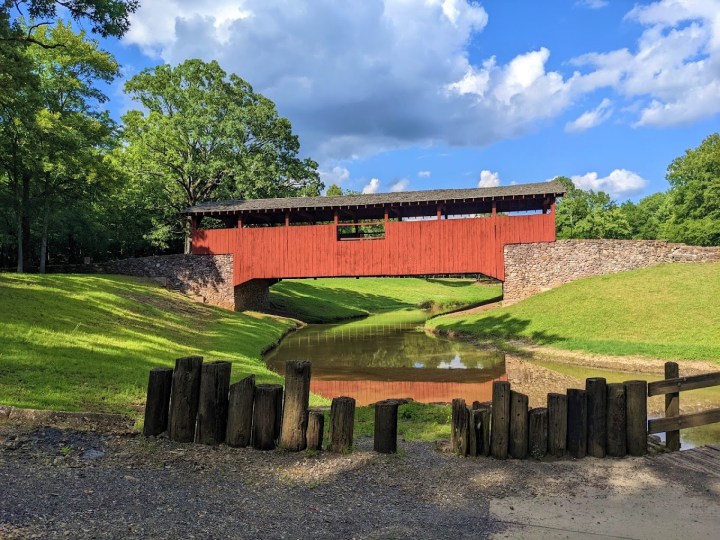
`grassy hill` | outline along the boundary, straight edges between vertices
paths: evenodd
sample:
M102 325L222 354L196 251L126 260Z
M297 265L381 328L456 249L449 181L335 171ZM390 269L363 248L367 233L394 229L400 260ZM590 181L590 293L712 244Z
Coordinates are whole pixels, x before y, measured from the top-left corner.
M495 299L500 299L502 292L500 285L479 285L469 280L453 279L387 278L335 278L311 280L283 280L271 288L271 302L277 311L311 323L330 322L386 311L412 307L423 307L442 312L465 306L480 304Z
M173 366L176 357L198 354L210 359L225 359L233 362L233 381L254 372L260 381L277 382L281 379L266 368L260 357L263 350L282 336L295 323L276 317L241 314L194 303L179 295L147 282L127 277L111 276L54 275L48 276L0 274L0 404L34 408L132 413L143 409L148 370L158 366Z
M642 355L667 359L707 359L720 361L720 263L706 264L668 264L635 271L583 279L530 298L515 305L465 317L438 317L427 322L428 328L443 331L452 331L487 339L524 339L539 344L603 354L624 355Z

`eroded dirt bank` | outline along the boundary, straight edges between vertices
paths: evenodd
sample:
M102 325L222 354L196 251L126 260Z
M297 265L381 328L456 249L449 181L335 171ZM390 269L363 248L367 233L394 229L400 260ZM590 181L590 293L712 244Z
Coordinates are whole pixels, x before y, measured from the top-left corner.
M0 425L0 537L5 538L192 538L556 538L572 538L588 534L628 538L712 538L720 525L720 469L699 472L668 464L660 457L546 462L461 458L441 452L431 443L400 443L400 454L389 457L372 452L370 439L357 440L357 451L350 455L287 453L175 444L165 439L147 441L142 437Z

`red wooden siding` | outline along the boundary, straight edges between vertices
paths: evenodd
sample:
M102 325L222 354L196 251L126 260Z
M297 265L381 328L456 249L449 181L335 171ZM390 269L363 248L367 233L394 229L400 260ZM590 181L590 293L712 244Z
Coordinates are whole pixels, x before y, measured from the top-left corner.
M542 214L442 220L387 222L385 229L385 238L337 241L335 225L309 225L199 230L193 234L193 253L234 254L234 277L236 285L255 278L283 278L422 275L431 274L480 273L500 279L504 278L503 250L504 244L555 241L555 215Z

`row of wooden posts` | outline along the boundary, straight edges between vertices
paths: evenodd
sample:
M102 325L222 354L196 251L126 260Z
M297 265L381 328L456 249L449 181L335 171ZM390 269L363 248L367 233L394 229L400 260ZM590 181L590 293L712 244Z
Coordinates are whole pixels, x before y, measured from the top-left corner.
M550 393L547 397L547 407L528 409L528 396L511 390L510 382L496 380L493 384L492 402L475 402L469 407L461 398L452 401L451 447L455 453L466 456L492 456L499 459L513 458L520 459L531 457L539 459L549 455L561 457L567 453L574 458L582 458L588 455L596 457L621 457L627 455L639 456L647 453L647 382L639 380L608 384L604 378L588 378L585 389L568 389L566 394Z
M167 431L169 438L179 442L194 442L212 445L223 443L237 447L251 446L259 450L271 450L279 446L289 451L323 450L324 416L323 411L309 410L311 363L306 361L287 361L285 375L285 389L279 384L255 384L254 375L230 385L231 363L226 361L204 362L201 356L177 358L175 368L154 368L149 376L143 433L147 436L157 436ZM354 428L355 400L350 397L339 397L332 400L330 412L329 440L328 451L346 453L352 449ZM400 401L388 400L376 404L375 451L391 453L396 452L397 436L397 409Z

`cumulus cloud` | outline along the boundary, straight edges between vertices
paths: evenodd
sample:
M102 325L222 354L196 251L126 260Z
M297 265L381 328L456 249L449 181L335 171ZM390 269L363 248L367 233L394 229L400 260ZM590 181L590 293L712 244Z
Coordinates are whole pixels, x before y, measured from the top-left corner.
M635 195L642 192L649 182L635 172L622 169L615 169L607 177L599 177L598 172L589 172L583 175L575 175L571 177L574 184L581 189L599 191L604 191L615 197L621 197Z
M431 176L431 171L427 170L423 170L418 172L418 176L421 177L426 177L426 178Z
M471 63L469 45L488 23L488 14L482 6L469 0L298 0L290 3L273 0L154 0L141 5L124 40L174 65L188 58L217 59L224 68L251 82L256 90L276 101L280 114L289 117L303 144L303 150L324 162L360 157L390 149L419 144L486 145L530 131L540 122L566 112L580 98L601 88L609 88L618 107L639 101L642 105L630 121L637 125L666 126L689 122L720 112L717 81L720 70L720 0L663 0L633 8L625 18L644 29L635 47L611 51L590 52L576 59L559 58L558 65L577 65L577 71L562 73L547 67L551 51L545 47L524 51L504 64L491 56ZM603 0L584 0L587 7L601 7Z
M320 169L319 174L322 181L325 185L339 184L339 185L346 181L350 178L350 173L347 168L340 166L335 166L330 169Z
M500 185L500 175L496 172L492 172L488 170L481 170L478 186L482 188L489 187L496 187Z
M401 192L406 190L409 184L409 180L406 178L402 178L391 185L390 190L390 192Z
M372 194L377 193L380 187L380 180L377 178L373 178L362 188L362 194Z
M612 103L609 99L605 98L596 108L585 112L576 119L566 124L565 131L570 132L580 132L595 127L610 118L612 114Z

